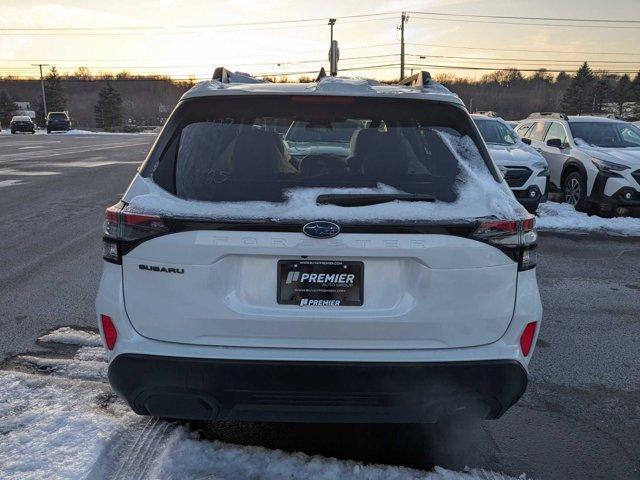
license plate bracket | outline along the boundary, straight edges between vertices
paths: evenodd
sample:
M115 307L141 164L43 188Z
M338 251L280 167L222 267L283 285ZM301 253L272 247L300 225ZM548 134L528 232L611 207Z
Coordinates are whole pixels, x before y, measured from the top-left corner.
M325 307L363 306L364 280L364 263L359 261L327 260L316 260L302 259L300 260L278 260L277 285L277 303L285 305L314 306Z

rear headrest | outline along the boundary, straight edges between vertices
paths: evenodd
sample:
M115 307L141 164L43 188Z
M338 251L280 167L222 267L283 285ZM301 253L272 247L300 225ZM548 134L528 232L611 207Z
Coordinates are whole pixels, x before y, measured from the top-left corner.
M405 145L406 141L402 136L395 132L382 132L376 129L364 129L357 132L352 140L353 144L352 154L356 157L359 165L361 165L362 173L375 177L385 177L403 175L407 173L408 167L408 161L406 147Z
M285 158L283 154L284 150L281 139L276 133L255 129L248 129L238 134L234 142L233 154L231 161L231 166L232 172L236 175L244 177L257 177L267 175L272 175L282 171L287 171Z

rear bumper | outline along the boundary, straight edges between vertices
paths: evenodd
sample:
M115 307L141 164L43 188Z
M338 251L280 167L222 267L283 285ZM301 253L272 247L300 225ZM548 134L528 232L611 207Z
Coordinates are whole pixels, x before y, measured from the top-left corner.
M190 419L213 420L372 423L428 423L436 421L443 414L465 411L481 418L498 418L523 395L527 382L527 373L519 362L512 360L461 362L397 363L359 362L306 362L251 360L241 361L132 354L122 354L113 359L109 367L109 379L114 390L127 400L137 414Z
M31 132L35 130L34 126L19 125L15 125L10 127L11 131L22 132Z
M51 124L47 125L47 129L51 131L66 131L70 130L70 125L68 124L61 123L59 124Z

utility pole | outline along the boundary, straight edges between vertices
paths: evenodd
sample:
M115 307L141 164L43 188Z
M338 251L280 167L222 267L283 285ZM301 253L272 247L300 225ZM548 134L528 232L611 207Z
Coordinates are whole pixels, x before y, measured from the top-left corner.
M400 80L405 79L405 39L404 41L405 24L408 20L408 15L403 11L401 15L401 23L399 27L397 27L401 33L401 43L400 64Z
M337 42L334 43L333 35L333 31L336 20L335 18L330 18L328 24L330 27L330 48L329 52L330 72L330 76L337 76L337 67L338 57Z
M46 121L47 113L47 107L45 93L44 85L43 72L42 68L47 66L51 66L48 64L32 64L32 66L38 66L40 71L41 88L43 101L43 105L44 117Z

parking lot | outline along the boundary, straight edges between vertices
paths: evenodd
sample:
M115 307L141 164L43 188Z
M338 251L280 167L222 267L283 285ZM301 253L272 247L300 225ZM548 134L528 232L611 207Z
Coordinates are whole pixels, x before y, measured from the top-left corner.
M531 380L525 397L501 419L472 427L473 445L470 466L516 476L525 473L531 478L548 479L582 478L607 479L632 479L640 476L640 365L638 361L640 326L640 238L582 232L540 233L538 279L544 310L543 324L531 368ZM41 334L61 326L96 327L93 304L101 269L101 226L105 208L118 200L156 136L141 134L117 135L12 135L0 133L0 257L3 263L0 272L0 354L7 370L16 368L11 356L40 349L35 342ZM384 430L367 431L330 426L227 424L204 427L203 437L227 442L315 454L371 463L388 463L420 468L429 465L430 442L446 442L452 439L384 434ZM7 419L0 408L0 433ZM152 452L161 457L165 444ZM38 369L25 370L30 374L42 375ZM128 427L142 429L143 422Z

